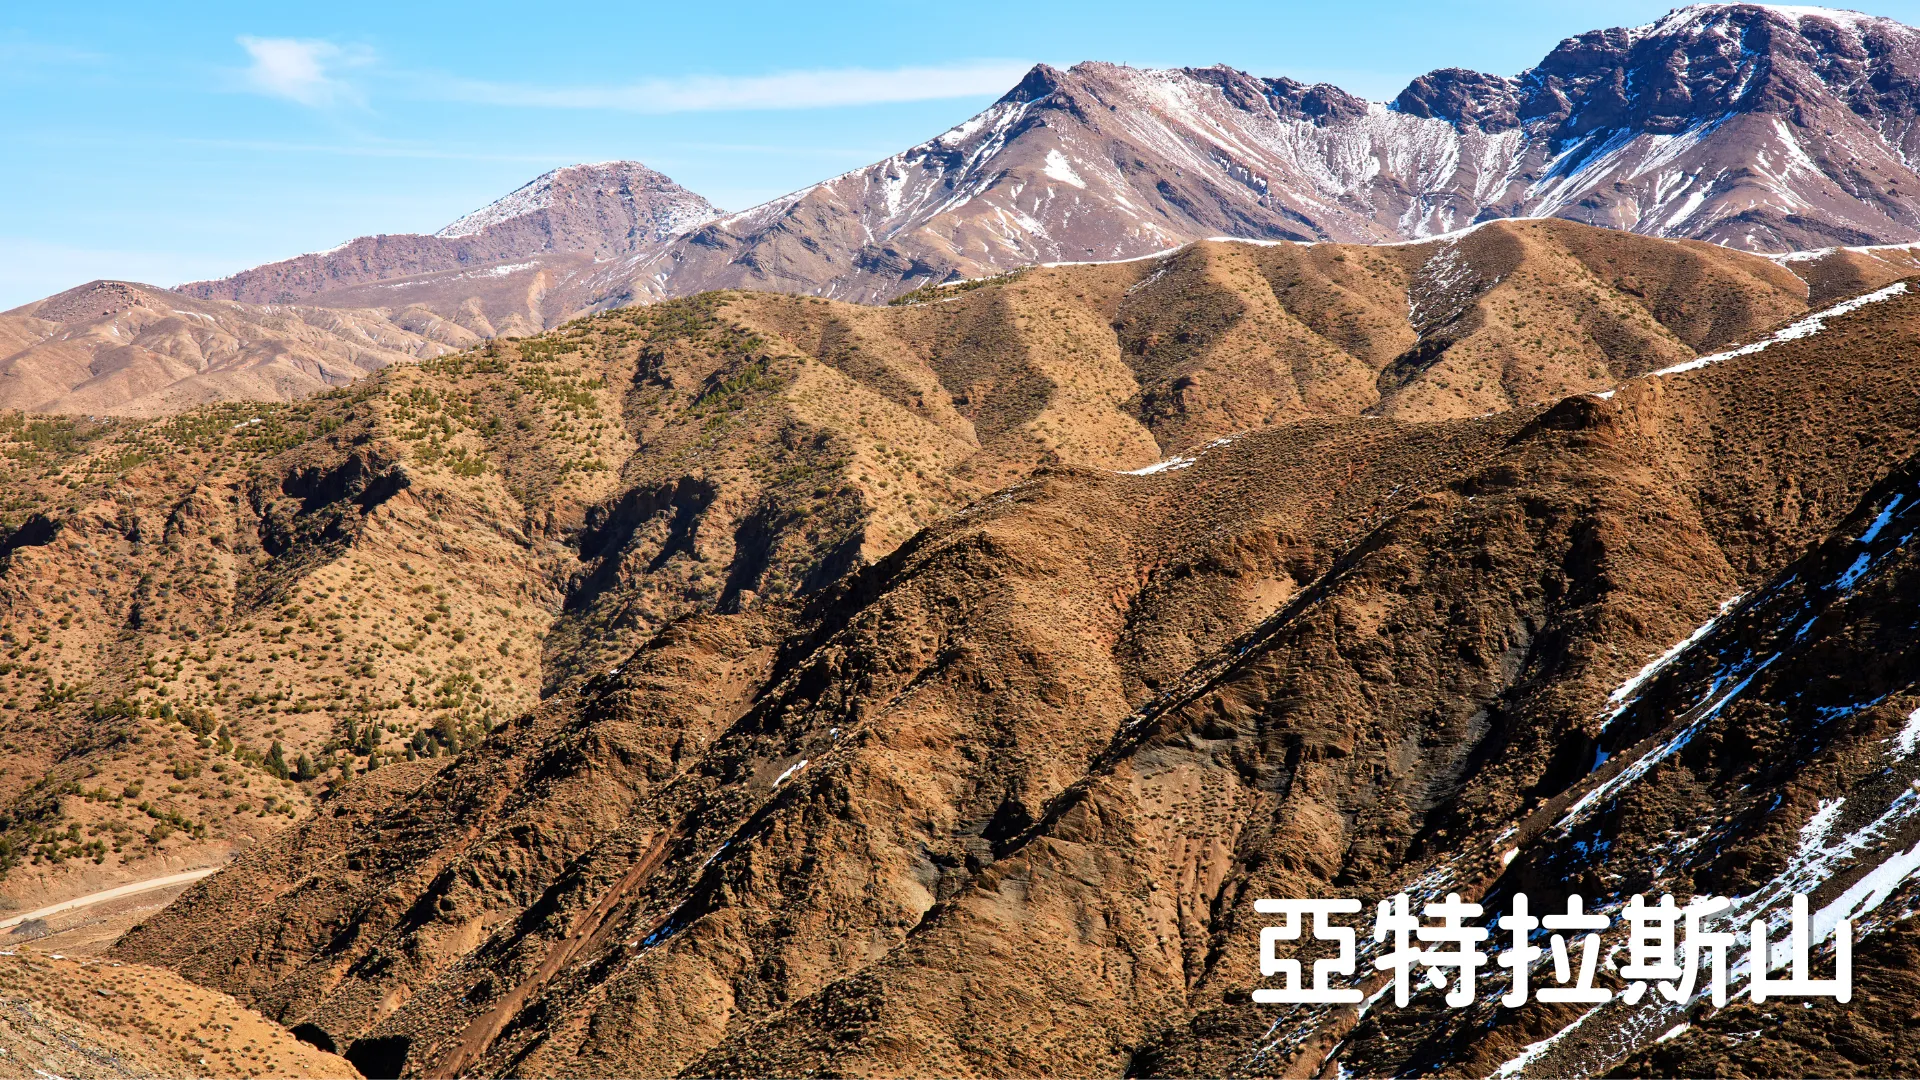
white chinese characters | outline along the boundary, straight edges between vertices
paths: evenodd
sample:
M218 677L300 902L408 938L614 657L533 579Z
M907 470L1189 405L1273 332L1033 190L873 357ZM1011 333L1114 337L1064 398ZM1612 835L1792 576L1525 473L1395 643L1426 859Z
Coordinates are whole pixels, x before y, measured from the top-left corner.
M1258 1003L1359 1003L1363 997L1357 988L1337 989L1328 984L1331 975L1352 977L1355 971L1356 939L1354 928L1329 926L1328 915L1359 913L1362 908L1361 901L1350 899L1318 900L1262 900L1256 901L1256 911L1263 914L1285 914L1289 919L1284 927L1266 927L1261 931L1261 974L1267 978L1280 973L1288 976L1288 986L1284 989L1257 988L1251 996ZM1303 987L1300 960L1275 958L1274 947L1278 942L1301 939L1301 917L1307 914L1314 915L1314 936L1316 940L1339 942L1339 956L1314 961L1314 986Z
M1440 925L1424 925L1409 913L1409 897L1404 893L1380 903L1373 936L1376 941L1394 940L1393 950L1373 960L1376 968L1394 971L1395 1003L1403 1008L1410 999L1412 967L1425 966L1427 982L1438 990L1452 986L1445 999L1452 1007L1463 1007L1473 1002L1476 970L1485 964L1488 956L1474 947L1489 936L1487 929L1462 925L1461 919L1478 917L1484 912L1480 905L1462 903L1458 894L1448 894L1444 903L1424 905L1423 914ZM1411 948L1409 934L1428 944L1454 944L1452 949ZM1450 980L1443 972L1449 968L1455 973Z
M1751 928L1752 955L1750 992L1753 1002L1760 1003L1771 997L1831 997L1842 1004L1851 1000L1851 927L1847 921L1838 922L1835 931L1835 979L1816 980L1809 977L1809 955L1810 939L1807 896L1796 894L1792 898L1790 925L1791 978L1779 980L1769 979L1770 957L1767 928L1764 920L1753 921Z
M1616 908L1625 927L1624 948L1604 949L1602 937L1615 923L1604 909L1589 912L1581 895L1566 896L1564 911L1535 917L1525 894L1515 894L1510 913L1490 923L1502 933L1492 947L1492 964L1507 971L1501 1004L1515 1009L1534 997L1543 1002L1640 1004L1651 986L1666 1003L1685 1003L1704 991L1716 1007L1726 1004L1736 932L1709 925L1732 906L1726 897L1696 898L1682 908L1665 894L1653 905L1637 894ZM1462 1009L1475 1002L1478 973L1491 959L1480 947L1495 935L1480 922L1485 909L1450 892L1443 901L1423 903L1416 916L1412 899L1404 892L1377 903L1369 949L1373 970L1390 973L1395 1004L1404 1008L1423 984L1443 992L1446 1005ZM1261 930L1261 975L1285 977L1286 987L1255 989L1253 999L1258 1003L1351 1004L1363 1001L1355 927L1330 923L1331 916L1360 914L1364 907L1358 899L1286 900L1256 900L1256 912L1286 915L1285 925ZM1749 993L1755 1003L1778 997L1826 997L1845 1004L1851 997L1852 924L1840 920L1834 927L1834 977L1816 980L1810 973L1810 952L1814 945L1805 895L1794 895L1787 940L1771 944L1765 918L1750 924ZM1280 943L1302 941L1304 918L1313 916L1313 940L1337 944L1335 955L1314 960L1312 985L1306 985L1301 960L1280 955ZM1790 965L1790 976L1775 979L1776 955Z

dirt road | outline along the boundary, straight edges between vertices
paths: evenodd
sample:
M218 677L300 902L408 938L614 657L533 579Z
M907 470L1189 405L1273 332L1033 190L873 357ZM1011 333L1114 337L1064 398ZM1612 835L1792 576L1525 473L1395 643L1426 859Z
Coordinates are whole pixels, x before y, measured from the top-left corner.
M31 920L45 918L112 900L170 886L192 882L213 874L220 868L215 866L131 883L95 892L22 914L0 919L0 932Z

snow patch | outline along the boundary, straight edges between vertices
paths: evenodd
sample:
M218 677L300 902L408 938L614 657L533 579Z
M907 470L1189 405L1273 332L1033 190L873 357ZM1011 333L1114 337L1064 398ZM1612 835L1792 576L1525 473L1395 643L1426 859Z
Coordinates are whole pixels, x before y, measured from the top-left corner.
M1664 376L1696 370L1720 361L1761 352L1774 345L1815 335L1824 330L1826 321L1852 312L1868 305L1891 299L1907 292L1907 283L1902 281L1873 292L1850 299L1792 324L1767 338L1733 350L1698 358L1652 372L1651 376Z
M1503 1080L1517 1076L1536 1060L1548 1052L1562 1039L1605 1006L1596 1006L1551 1036L1523 1048L1519 1054L1502 1065L1491 1075L1488 1080Z
M1872 558L1870 554L1863 553L1846 569L1834 583L1834 590L1841 592L1847 592L1864 577L1871 566Z
M1591 809L1635 782L1662 761L1687 745L1705 725L1745 690L1752 680L1779 658L1778 652L1758 665L1723 692L1719 689L1731 676L1721 676L1715 679L1705 698L1706 703L1681 730L1666 742L1650 750L1637 760L1574 803L1555 825L1565 833Z
M1828 838L1841 801L1823 802L1801 831L1799 848L1782 871L1750 894L1734 898L1726 917L1736 929L1737 943L1731 954L1741 958L1730 967L1730 976L1737 977L1750 968L1745 942L1751 937L1744 928L1750 918L1765 917L1775 929L1785 921L1784 904L1793 893L1812 894L1864 852L1894 833L1920 809L1920 800L1911 789L1903 790L1876 819L1830 843ZM1814 941L1824 940L1840 920L1870 914L1915 867L1920 867L1920 844L1914 850L1888 858L1836 900L1819 910L1812 922ZM1770 968L1785 963L1789 942L1780 940L1771 947Z
M1046 155L1043 171L1048 177L1084 190L1087 186L1085 182L1074 170L1067 158L1057 149L1049 149Z
M1837 898L1816 912L1811 920L1814 941L1824 940L1841 921L1854 922L1877 909L1920 865L1920 843L1916 843L1910 850L1895 853L1857 881Z
M1190 457L1182 455L1177 455L1168 459L1134 470L1121 471L1121 475L1144 476L1153 475L1188 468L1197 462L1197 457Z
M1602 732L1630 706L1630 700L1648 681L1708 634L1745 594L1737 593L1721 603L1717 613L1682 640L1648 663L1637 673L1608 695L1607 704L1613 707L1601 727Z
M1191 467L1209 450L1228 445L1238 440L1242 434L1237 434L1215 439L1189 454L1177 455L1139 469L1121 471L1119 475L1148 476Z
M1869 527L1861 536L1857 542L1864 545L1872 542L1880 533L1890 521L1892 517L1904 500L1904 495L1896 494L1876 517Z
M543 174L498 200L464 216L445 226L433 235L445 239L454 239L477 234L492 226L551 207L554 180L560 171L556 169Z
M1920 708L1910 713L1902 730L1894 737L1893 757L1897 760L1903 760L1912 755L1916 749L1920 747Z
M1798 850L1800 855L1805 856L1816 851L1824 845L1840 810L1846 801L1845 796L1834 799L1822 799L1815 813L1799 831L1800 840Z

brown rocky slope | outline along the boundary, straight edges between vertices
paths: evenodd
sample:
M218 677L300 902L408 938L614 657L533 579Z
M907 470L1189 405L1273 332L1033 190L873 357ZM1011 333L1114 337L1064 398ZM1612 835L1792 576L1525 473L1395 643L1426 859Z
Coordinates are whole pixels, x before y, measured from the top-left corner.
M303 404L230 403L152 422L9 418L5 425L0 731L10 761L0 777L10 898L28 907L154 872L205 865L311 811L313 794L375 762L455 751L579 677L608 669L663 627L689 614L794 604L1041 464L1132 470L1246 430L1320 416L1458 417L1550 400L1749 338L1804 309L1799 281L1762 258L1554 223L1494 225L1453 241L1385 249L1204 244L1153 262L1045 269L879 309L790 297L733 293L589 320L543 338L405 366Z
M1577 303L1632 359L1609 395L1524 399L1510 363L1497 384L1519 407L1493 413L1425 367L1383 395L1380 376L1407 347L1376 353L1372 399L1339 378L1341 347L1289 383L1340 405L1202 447L1239 393L1159 414L1100 370L1049 270L905 307L889 330L949 318L927 360L873 332L885 312L748 296L601 318L520 361L574 364L631 341L621 415L638 454L602 496L554 507L559 536L576 520L589 588L568 604L545 675L556 692L450 762L436 757L362 775L280 837L257 846L120 944L122 955L169 964L291 1023L314 1024L368 1073L1190 1073L1316 1071L1337 1052L1363 1072L1484 1073L1575 1016L1494 1016L1491 1032L1431 1009L1353 1023L1352 1011L1279 1015L1253 1007L1257 895L1384 894L1403 887L1549 891L1573 868L1616 893L1657 865L1673 819L1628 810L1635 800L1713 800L1752 877L1782 862L1817 798L1857 790L1897 700L1861 710L1816 769L1800 744L1752 737L1768 707L1708 715L1746 733L1693 741L1637 785L1624 769L1687 730L1707 661L1677 663L1603 727L1608 692L1744 589L1726 634L1765 635L1794 580L1832 581L1920 448L1920 300L1897 289L1760 350L1657 377L1652 349L1697 311L1616 321ZM1236 271L1230 254L1299 258L1321 249L1207 247L1156 263L1066 276L1087 296L1120 296L1106 318L1116 341L1160 274ZM1138 308L1144 351L1182 344L1165 371L1245 375L1225 359L1244 313L1197 304L1183 322ZM1589 1072L1639 1048L1625 1040L1565 1043ZM1860 665L1830 651L1780 692ZM1038 459L1048 467L956 513L946 511ZM1363 303L1327 325L1368 341ZM421 378L491 378L480 357ZM1820 882L1835 891L1869 865L1864 851ZM957 460L937 453L962 419L973 429ZM1866 627L1843 599L1825 635ZM1441 353L1489 364L1465 331ZM1169 449L1186 451L1134 476L1111 472ZM1520 854L1502 874L1496 839L1510 826ZM1589 820L1617 831L1602 855L1585 840ZM539 475L483 442L490 468ZM805 388L854 383L809 409ZM1603 797L1565 819L1578 794L1611 783ZM464 381L436 391L463 402L485 389ZM1740 885L1702 863L1700 885ZM1876 538L1896 563L1904 533Z
M484 335L426 313L298 306L261 307L195 299L136 283L99 281L0 314L0 409L50 413L163 417L211 402L230 400L290 401L354 381L391 364L443 355L476 345Z
M346 1060L307 1044L221 993L195 985L166 970L116 962L9 952L0 958L0 1076L12 1080L44 1080L51 1076L84 1078L157 1077L256 1077L264 1075L342 1080L359 1075Z

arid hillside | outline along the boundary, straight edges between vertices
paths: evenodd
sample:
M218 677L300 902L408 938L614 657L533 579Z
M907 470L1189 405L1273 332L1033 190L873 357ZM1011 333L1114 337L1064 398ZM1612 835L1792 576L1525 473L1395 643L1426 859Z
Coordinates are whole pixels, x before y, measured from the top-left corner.
M1909 276L1920 269L1920 247L1905 245L1828 248L1773 257L1775 261L1790 269L1808 283L1810 303L1819 304L1873 290Z
M1659 1005L1599 1020L1552 1007L1464 1014L1438 1008L1282 1012L1255 1006L1258 895L1559 894L1571 884L1611 905L1631 890L1715 888L1765 911L1789 883L1828 903L1908 842L1911 767L1897 737L1920 673L1874 637L1902 603L1908 464L1920 441L1920 299L1898 284L1724 355L1559 401L1453 420L1312 417L1213 442L1134 475L1070 462L1046 467L796 601L713 606L641 639L451 762L399 766L246 855L121 941L117 956L175 967L282 1020L323 1029L364 1072L425 1074L1274 1074L1333 1059L1361 1074L1488 1075L1563 1027L1574 1033L1513 1067L1549 1076L1609 1069L1677 1022ZM1895 969L1908 892L1854 899L1863 968ZM1808 817L1843 796L1855 838L1808 861ZM1661 668L1634 674L1719 612L1721 620Z
M5 426L0 729L13 763L0 777L15 870L0 891L52 900L158 866L198 867L309 812L313 793L379 761L455 752L582 675L605 670L676 618L806 599L1037 466L1147 469L1227 436L1315 417L1459 418L1555 400L1753 338L1805 310L1801 280L1759 257L1552 222L1496 225L1434 244L1379 248L1208 243L1152 261L1030 270L995 282L936 290L881 309L767 294L723 294L596 317L541 337L398 367L303 403L224 403L153 421L11 418Z
M438 356L473 346L487 336L425 312L252 305L194 299L136 283L99 281L0 314L0 409L78 415L167 416L209 403L232 400L290 401L351 382L391 364Z
M1839 295L1896 278L1912 254L1905 249L1811 253L1780 264L1703 244L1664 243L1558 222L1494 224L1459 236L1404 246L1202 243L1173 258L1017 270L1020 302L922 316L872 312L763 293L755 298L775 334L790 324L801 352L849 350L827 323L884 337L864 347L914 353L1044 352L1071 338L1073 356L1023 359L1042 380L1048 363L1105 370L1139 400L1128 408L1163 419L1177 412L1216 412L1221 430L1237 430L1279 417L1378 409L1450 416L1609 385L1613 379L1723 344L1805 307L1810 280ZM152 416L220 400L293 401L404 359L438 356L495 337L532 335L570 312L541 269L531 282L481 269L337 290L340 310L193 300L143 286L101 282L0 316L1 347L14 349L0 368L0 405L43 413ZM934 342L956 318L1007 322L966 346ZM965 294L980 282L912 292L900 305L915 310ZM444 318L437 314L443 287L468 296Z
M1248 1006L1252 889L1388 890L1452 858L1465 885L1485 840L1586 784L1606 692L1741 590L1759 588L1833 536L1920 439L1920 319L1888 253L1850 261L1817 291L1776 260L1544 220L1494 224L1436 242L1384 247L1202 243L1152 260L1046 268L914 293L885 308L770 294L722 293L593 316L539 336L397 366L300 402L223 403L156 420L8 416L0 425L0 741L0 894L17 909L232 858L118 945L117 957L170 968L337 1047L365 1073L604 1073L991 1072L1268 1071L1334 1045L1338 1017L1296 1019L1288 1043L1241 1062L1274 1017ZM1387 1041L1352 1050L1425 1067L1429 1046ZM1499 1024L1480 1052L1533 1041Z
M349 1063L302 1041L224 994L198 986L164 969L86 958L0 954L0 1079L43 1080L51 1076L77 1078L164 1077L285 1077L345 1080L358 1075Z

